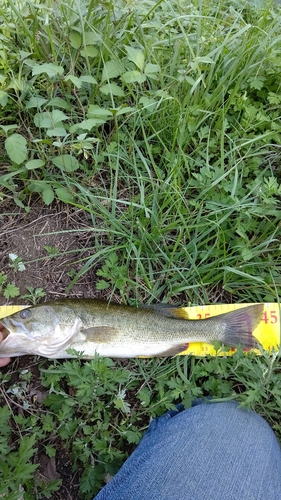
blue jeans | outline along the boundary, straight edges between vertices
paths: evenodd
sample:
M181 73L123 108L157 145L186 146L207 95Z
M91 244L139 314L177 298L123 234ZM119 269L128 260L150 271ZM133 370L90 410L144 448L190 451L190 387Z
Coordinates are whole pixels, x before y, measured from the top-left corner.
M177 411L171 410L158 419L153 420L147 432L135 450L112 480L100 491L94 500L281 500L281 451L273 431L263 418L253 412L238 408L235 402L219 403L196 401L191 409L184 410L180 404Z

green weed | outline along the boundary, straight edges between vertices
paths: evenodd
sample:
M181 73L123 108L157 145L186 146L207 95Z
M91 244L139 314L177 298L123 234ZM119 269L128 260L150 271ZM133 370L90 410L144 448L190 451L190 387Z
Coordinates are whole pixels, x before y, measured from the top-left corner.
M18 296L20 295L20 291L18 287L15 284L8 281L8 276L1 272L0 273L0 293L7 299L13 298Z
M41 288L35 288L31 286L27 286L26 289L27 289L29 293L27 294L21 295L21 299L23 300L27 300L29 302L34 305L38 303L40 300L46 296L46 292Z

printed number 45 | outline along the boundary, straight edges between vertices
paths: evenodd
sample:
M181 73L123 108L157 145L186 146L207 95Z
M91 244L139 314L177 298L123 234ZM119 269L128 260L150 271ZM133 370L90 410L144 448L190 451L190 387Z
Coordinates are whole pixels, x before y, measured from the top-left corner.
M278 319L276 313L276 311L270 311L269 313L266 311L264 311L262 316L261 321L264 321L265 323L266 324L270 322L272 324L273 324L277 323Z

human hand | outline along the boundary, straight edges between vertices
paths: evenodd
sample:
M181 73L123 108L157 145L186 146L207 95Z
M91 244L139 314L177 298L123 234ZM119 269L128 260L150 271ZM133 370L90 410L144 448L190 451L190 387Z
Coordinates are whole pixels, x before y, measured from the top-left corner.
M0 358L0 367L4 367L5 366L10 362L10 358L6 357L8 358ZM0 330L0 342L4 339L3 335Z

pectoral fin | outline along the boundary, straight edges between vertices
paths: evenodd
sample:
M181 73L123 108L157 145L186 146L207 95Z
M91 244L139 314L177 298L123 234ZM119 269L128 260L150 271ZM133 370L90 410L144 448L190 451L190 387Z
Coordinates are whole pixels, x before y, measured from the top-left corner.
M96 326L98 327L93 327L86 329L81 330L81 333L85 335L86 337L86 341L98 343L98 342L103 343L107 343L115 340L119 333L118 329L111 326Z

